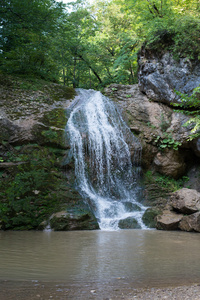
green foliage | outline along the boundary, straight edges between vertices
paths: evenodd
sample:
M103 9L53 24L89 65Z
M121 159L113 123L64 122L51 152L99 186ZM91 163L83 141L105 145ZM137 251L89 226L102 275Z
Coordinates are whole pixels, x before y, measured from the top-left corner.
M0 45L1 49L0 56L0 69L7 73L30 74L42 77L42 78L55 80L58 79L58 70L56 65L52 58L52 37L56 34L57 28L56 22L62 15L64 7L55 1L51 0L9 0L11 1L3 0L0 6Z
M144 174L145 195L145 202L147 206L151 206L155 204L158 208L158 204L163 208L166 204L168 199L171 193L176 191L177 190L182 188L189 179L189 178L185 176L181 178L178 180L176 180L171 177L162 175L158 173L155 173L150 170Z
M50 142L56 141L58 137L58 133L50 129L51 130L42 131L42 135L46 138L48 139L46 140L52 141Z
M159 126L162 132L165 132L168 128L170 125L170 124L169 120L166 119L164 114L162 112L160 118L160 122Z
M197 16L185 15L182 17L177 18L177 19L174 23L174 37L173 39L174 43L172 49L173 53L178 57L187 57L191 59L199 59L200 61L200 44L199 39L200 25L200 21L197 13Z
M161 138L161 136L157 136L155 140L154 141L158 147L162 150L166 148L171 148L175 150L178 150L178 147L181 146L181 142L177 141L174 140L170 133L165 132Z
M151 171L147 171L144 176L145 182L147 184L154 184L158 186L158 188L167 190L169 192L174 192L179 189L181 189L184 185L189 179L187 176L184 176L178 180L176 180L171 177L162 175L157 173L155 174Z
M187 57L190 59L200 59L200 45L199 41L200 21L196 17L192 16L180 16L176 15L178 16L173 16L173 19L167 17L166 20L159 20L159 22L151 24L154 26L149 31L146 40L146 48L157 50L155 51L160 52L168 50L172 52L174 56L174 58L178 59L181 57Z
M55 211L60 202L56 193L58 182L57 157L52 151L47 148L42 148L38 146L32 146L20 151L20 160L23 160L23 164L18 165L18 167L13 170L12 174L6 176L0 183L0 218L2 229L10 229L14 228L15 230L32 229L37 228L42 221L54 211ZM15 158L17 154L17 151L13 157Z
M199 22L200 7L195 0L182 1L168 0L165 1L161 0L150 1L128 0L129 1L122 0L118 0L119 3L127 4L126 11L130 14L132 13L136 23L135 30L136 30L140 46L142 41L146 41L146 47L157 50L157 52L161 52L164 50L171 50L176 58L183 57L188 57L192 59L200 57L200 45L199 40L200 20Z
M192 117L182 126L187 127L191 126L191 132L188 138L189 141L200 137L200 86L193 90L193 92L191 96L178 92L177 93L181 98L181 102L179 103L173 103L174 107L176 107L181 108L178 110L174 110L188 115Z
M67 11L62 3L52 0L10 0L12 1L2 0L0 7L0 70L9 73L16 73L32 75L55 81L59 80L65 85L86 88L101 88L111 83L132 84L137 82L137 54L142 45L146 42L146 47L161 52L168 50L172 52L175 58L186 57L193 59L200 59L200 46L199 39L200 23L199 18L200 6L197 0L153 0L111 0L107 1L101 0L95 1L93 5L87 5L87 1L76 1L72 8L71 13ZM26 89L30 87L26 85L21 86Z

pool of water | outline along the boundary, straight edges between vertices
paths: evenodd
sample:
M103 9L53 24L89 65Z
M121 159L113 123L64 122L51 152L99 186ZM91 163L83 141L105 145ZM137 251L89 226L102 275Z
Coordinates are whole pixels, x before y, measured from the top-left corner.
M200 235L182 232L168 232L152 230L122 230L118 231L85 231L63 232L0 232L0 280L25 281L26 280L49 282L53 281L77 284L77 283L92 282L106 283L118 280L124 280L130 283L136 287L149 286L156 286L180 284L199 282L200 278Z

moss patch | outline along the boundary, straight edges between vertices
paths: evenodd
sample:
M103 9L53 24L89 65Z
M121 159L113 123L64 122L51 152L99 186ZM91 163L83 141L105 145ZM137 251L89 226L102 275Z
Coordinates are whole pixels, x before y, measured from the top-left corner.
M141 229L140 225L138 224L137 220L132 217L128 217L128 218L121 220L120 220L118 225L120 229Z
M167 204L167 200L171 194L173 192L183 187L186 181L187 182L188 181L188 177L184 176L180 179L178 181L171 177L162 175L157 173L155 173L149 170L145 173L143 178L144 190L144 198L143 203L146 205L156 206L163 207Z
M162 212L158 209L154 208L148 208L143 215L142 220L147 227L150 228L156 228L156 219L155 219L157 215L158 215Z

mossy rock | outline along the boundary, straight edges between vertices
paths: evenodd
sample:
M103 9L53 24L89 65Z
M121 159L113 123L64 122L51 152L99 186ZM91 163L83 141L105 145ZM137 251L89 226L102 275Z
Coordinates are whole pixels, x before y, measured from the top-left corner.
M141 227L138 223L136 219L132 217L128 217L125 219L123 219L119 221L118 226L121 229L141 229Z
M51 230L58 231L79 230L90 230L99 229L99 226L96 219L90 211L84 211L77 213L73 213L66 211L62 211L56 213L51 216L50 221Z
M69 145L66 145L65 138L65 131L64 131L67 121L67 119L64 108L56 108L52 110L45 113L43 117L41 119L39 123L34 126L33 125L32 133L35 137L35 140L41 145L47 145L61 148L65 148L64 149L69 147Z
M62 108L56 108L54 109L49 111L45 113L42 119L42 121L45 125L49 126L53 126L59 128L65 128L66 122L67 122L67 118L65 112L66 111Z
M156 208L148 208L143 215L142 220L147 227L152 228L156 228L156 216L160 214L160 210Z
M137 211L141 211L141 209L137 204L130 202L125 202L123 203L127 211L130 212Z

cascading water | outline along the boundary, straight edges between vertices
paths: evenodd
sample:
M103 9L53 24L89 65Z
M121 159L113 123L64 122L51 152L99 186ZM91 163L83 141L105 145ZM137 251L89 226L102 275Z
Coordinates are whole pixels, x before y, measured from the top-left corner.
M120 221L131 217L135 219L141 228L146 228L142 221L142 216L146 208L141 204L137 202L138 187L137 182L139 174L139 166L141 150L141 146L138 140L130 131L117 108L111 100L103 95L99 92L92 90L77 89L78 94L70 109L71 113L66 126L66 133L70 140L71 150L71 155L73 155L75 163L75 171L77 188L81 194L88 202L92 208L97 218L100 228L104 230L115 230L119 228L118 226Z

